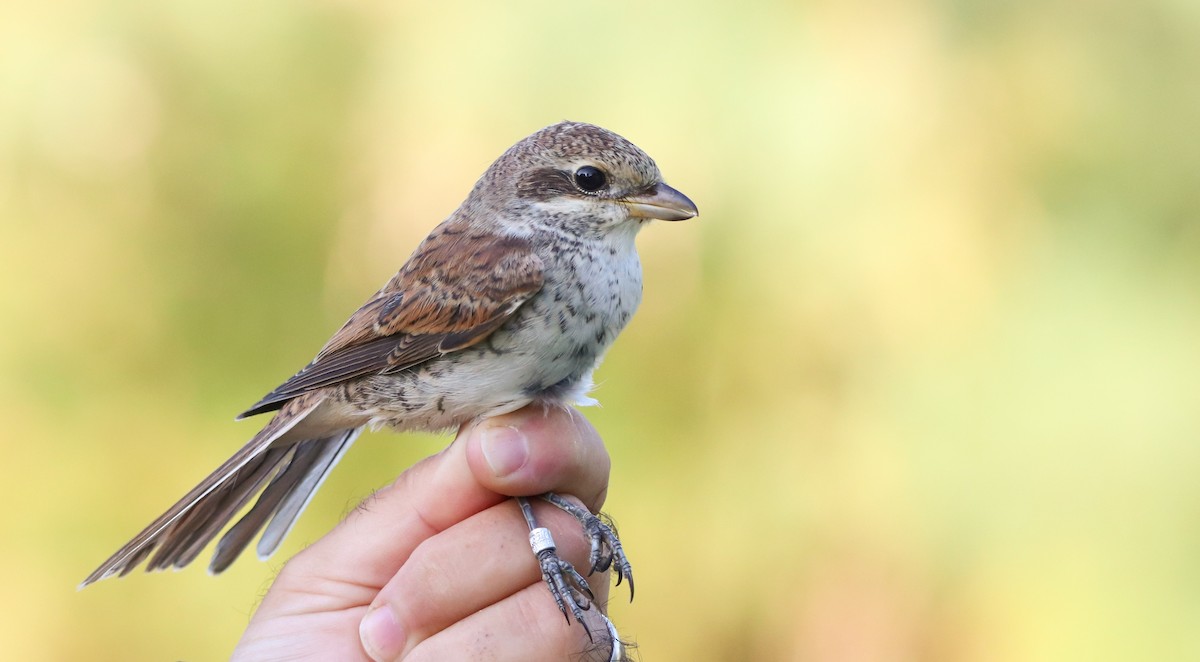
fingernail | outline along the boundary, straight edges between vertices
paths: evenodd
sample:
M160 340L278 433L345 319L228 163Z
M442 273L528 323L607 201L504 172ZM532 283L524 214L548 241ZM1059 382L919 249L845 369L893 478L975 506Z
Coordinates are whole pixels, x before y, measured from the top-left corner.
M503 477L511 474L525 465L529 456L528 438L515 427L498 425L494 427L487 427L482 432L481 448L485 459L496 477Z
M360 639L365 650L372 660L376 662L388 662L398 659L404 649L406 638L403 628L397 619L392 609L385 605L372 608L365 616L360 624Z

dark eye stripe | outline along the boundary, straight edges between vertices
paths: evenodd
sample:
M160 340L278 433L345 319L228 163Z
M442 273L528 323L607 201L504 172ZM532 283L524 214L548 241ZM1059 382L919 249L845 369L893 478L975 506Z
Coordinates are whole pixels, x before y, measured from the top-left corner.
M577 190L569 173L553 168L540 168L528 172L517 182L517 193L519 197L537 200L545 200L566 194L577 194Z

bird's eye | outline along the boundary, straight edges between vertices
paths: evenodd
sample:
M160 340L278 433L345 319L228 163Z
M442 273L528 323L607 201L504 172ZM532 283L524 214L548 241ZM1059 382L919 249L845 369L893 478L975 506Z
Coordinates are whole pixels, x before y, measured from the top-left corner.
M594 166L582 166L574 173L574 183L583 191L589 193L593 193L603 188L607 183L605 173Z

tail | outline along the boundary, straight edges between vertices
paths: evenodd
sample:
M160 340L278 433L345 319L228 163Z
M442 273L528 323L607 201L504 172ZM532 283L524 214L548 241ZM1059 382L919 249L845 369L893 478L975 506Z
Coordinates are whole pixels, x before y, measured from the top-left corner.
M259 558L265 558L275 551L328 473L361 432L361 428L341 430L329 436L290 443L277 443L295 426L318 407L319 401L301 407L287 407L248 443L88 576L78 588L108 577L126 575L149 557L146 570L153 571L170 567L181 568L193 561L205 547L246 504L261 491L256 504L219 540L209 570L215 574L226 569L265 525L266 529L257 547Z

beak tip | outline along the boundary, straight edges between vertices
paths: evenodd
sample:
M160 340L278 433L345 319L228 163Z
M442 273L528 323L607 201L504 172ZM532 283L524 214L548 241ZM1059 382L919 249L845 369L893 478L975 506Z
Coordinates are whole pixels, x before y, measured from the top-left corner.
M691 219L699 215L698 209L694 202L684 194L664 183L659 182L649 194L636 196L626 199L626 203L631 207L633 216L643 218L671 221L679 221Z

